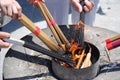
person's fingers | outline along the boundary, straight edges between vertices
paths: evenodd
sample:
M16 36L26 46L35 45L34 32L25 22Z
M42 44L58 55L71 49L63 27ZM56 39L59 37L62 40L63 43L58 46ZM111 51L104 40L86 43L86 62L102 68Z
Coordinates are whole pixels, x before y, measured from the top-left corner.
M12 6L8 6L10 7L7 7L7 12L8 10L7 15L11 17L12 15Z
M33 4L35 0L26 0L30 3ZM41 1L45 2L45 0L41 0ZM36 0L38 1L40 0L38 0Z
M79 12L83 11L82 10L82 7L79 2L79 1L72 0L72 2L71 0L72 6L74 9L75 10Z
M4 42L4 41L0 39L0 48L5 48L9 47L10 43L6 42Z
M91 2L87 0L85 0L85 6L89 9L93 8L92 7Z
M86 6L84 6L84 10L85 12L89 12L91 10Z
M7 15L7 8L6 7L2 7L2 10L5 15Z
M10 34L9 33L0 31L0 38L6 38L10 37Z
M9 47L10 43L6 42L5 42L1 39L5 38L8 38L9 36L9 34L2 32L4 33L0 32L0 39L1 37L0 42L0 48L5 48Z
M22 9L18 2L15 0L5 0L3 1L4 0L0 1L1 6L0 6L4 14L9 16L13 18L20 18L22 13Z
M18 19L18 14L13 14L12 17L14 19Z
M13 15L12 13L12 18L17 19L18 15L18 11L15 5L12 6Z
M14 14L16 17L14 17L20 19L22 14L22 9L20 5L19 6L18 2L14 2L15 6L13 6L13 11L15 10L15 12L13 12ZM16 8L17 9L15 9L15 8ZM17 13L17 16L16 15Z
M18 10L19 15L18 13L18 19L21 19L22 13L22 11L20 10Z
M33 7L37 7L36 3L38 3L40 1L45 2L45 0L27 0Z
M5 42L1 39L8 38L10 37L10 34L9 33L0 31L0 48L5 48L9 47L10 43L6 42Z
M7 15L7 7L8 3L7 5L6 1L0 1L0 7L5 15Z
M93 1L89 0L85 0L85 4L84 8L85 12L89 12L93 7L94 5Z

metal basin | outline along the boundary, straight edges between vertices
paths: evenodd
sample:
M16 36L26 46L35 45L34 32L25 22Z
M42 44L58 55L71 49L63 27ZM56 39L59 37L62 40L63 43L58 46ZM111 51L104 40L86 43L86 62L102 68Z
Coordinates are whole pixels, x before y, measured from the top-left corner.
M92 54L91 59L92 65L90 67L79 69L70 68L62 66L53 59L52 62L52 69L55 76L61 80L90 80L95 77L98 73L99 69L99 62L100 52L99 51L93 44L89 43L86 44L90 44L90 45L92 49L92 53L91 51Z

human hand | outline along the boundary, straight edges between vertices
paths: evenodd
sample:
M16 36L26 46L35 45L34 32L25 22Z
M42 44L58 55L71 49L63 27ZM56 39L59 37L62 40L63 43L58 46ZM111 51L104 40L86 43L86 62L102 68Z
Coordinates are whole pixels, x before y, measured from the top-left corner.
M71 0L71 4L74 9L78 12L82 12L83 9L84 9L85 12L89 12L91 9L92 11L92 9L94 6L94 2L90 0L85 0L84 5L85 3L84 7L82 9L81 3L80 5L81 0Z
M9 33L0 31L0 48L5 48L9 47L10 43L3 41L4 38L9 38L10 36L10 34Z
M21 17L22 9L18 2L15 0L0 0L0 7L5 15L10 16L10 17L20 19Z
M41 1L45 2L45 0L27 0L29 3L35 6L35 2Z

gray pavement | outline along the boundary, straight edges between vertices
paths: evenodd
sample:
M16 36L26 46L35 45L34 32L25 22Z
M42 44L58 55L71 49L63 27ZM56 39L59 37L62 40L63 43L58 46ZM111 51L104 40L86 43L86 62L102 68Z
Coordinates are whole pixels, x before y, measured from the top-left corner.
M54 76L52 71L51 70L51 58L41 53L35 52L37 51L29 50L29 49L14 45L11 48L8 52L5 58L3 70L4 78L7 80L60 80ZM120 78L120 76L116 74L120 74L120 60L119 55L120 57L120 51L119 53L120 48L118 48L111 50L109 55L110 55L111 60L112 64L108 62L108 59L106 55L105 46L104 40L109 37L115 35L117 35L118 34L114 32L106 29L95 27L87 27L86 25L85 34L86 38L85 40L95 45L100 51L100 59L99 57L100 62L99 64L101 68L99 74L92 80L119 80ZM26 35L26 39L24 38L26 40L33 41L38 44L44 47L46 47L41 41L32 34L31 34L27 36ZM51 36L51 33L48 28L43 30L46 32L49 36ZM69 28L67 31L65 28L65 32L66 34L69 33ZM51 38L53 38L52 36Z
M99 27L114 31L120 33L120 14L119 16L120 12L119 8L120 6L120 1L118 0L100 0L100 9L99 9L97 14L96 15L95 26L99 26Z
M89 28L93 33L101 35L97 38L96 39L102 39L100 43L98 40L97 40L97 45L101 46L105 46L104 42L103 44L104 39L115 35L118 33L120 33L120 14L120 10L118 10L120 6L120 1L118 0L101 0L100 3L100 8L97 14L96 15L95 26L97 26L93 28ZM50 74L49 74L48 70L45 72L44 69L47 69L46 67L42 67L42 69L40 68L41 66L30 63L27 63L22 60L22 61L17 58L17 60L15 58L10 58L10 57L5 60L7 61L8 59L8 63L10 62L11 64L7 64L6 65L7 69L5 70L9 70L11 71L7 71L10 73L3 73L3 68L4 60L5 56L11 47L12 45L10 47L6 49L2 49L0 53L0 80L2 80L3 74L12 79L21 80L52 80L56 79L52 77L53 78L49 77L52 75ZM11 35L18 36L16 37L21 38L31 33L30 31L23 26L17 21L16 20L12 20L10 23L9 20L7 20L3 22L9 22L8 24L4 25L4 26L3 30L11 33ZM23 12L31 19L32 19L33 22L42 29L47 27L43 19L39 18L38 16L40 16L39 11L30 6L29 4L25 2L23 5L22 0L21 0L19 1L24 8L23 7ZM97 76L95 80L119 80L120 78L118 74L120 73L120 67L118 63L117 67L117 69L115 65L112 70L106 69L108 71L102 73L98 76ZM120 54L119 51L120 50L118 47L117 49L111 50L110 53L112 61L115 62L119 63L120 58L119 55ZM103 52L101 59L101 65L105 65L106 63L106 59L105 52L103 48L100 48L100 51L104 51ZM11 72L13 72L10 70L17 70L20 66L21 68L21 70L19 69L21 72L22 70L24 74L20 74L19 76L19 73L15 75L15 73L12 75ZM42 78L41 75L37 75L36 74L40 72L42 72L47 74L43 74ZM11 62L13 62L15 63L13 68L8 68L11 66L9 65L14 64ZM25 66L28 65L30 65L29 69L27 69L25 68L29 66ZM39 69L37 73L36 71L37 67ZM23 63L27 64L24 66L22 66ZM30 12L35 12L34 15ZM12 47L19 49L19 47ZM17 63L17 61L19 62L20 64ZM27 71L24 73L24 70ZM18 73L17 72L17 71L12 71L15 72ZM43 76L47 76L48 77L43 77ZM30 53L33 55L31 52L30 50ZM107 67L110 68L112 67ZM11 74L11 75L7 75L10 74ZM34 16L35 14L36 16ZM29 53L29 51L27 52ZM43 54L42 56L44 56ZM34 17L36 18L33 18ZM69 22L70 24L70 21ZM97 27L99 28L96 28ZM89 33L89 30L88 31ZM90 35L89 36L90 38ZM98 43L99 42L99 45ZM34 51L33 52L34 54ZM36 75L36 78L35 76ZM22 79L19 79L20 78Z

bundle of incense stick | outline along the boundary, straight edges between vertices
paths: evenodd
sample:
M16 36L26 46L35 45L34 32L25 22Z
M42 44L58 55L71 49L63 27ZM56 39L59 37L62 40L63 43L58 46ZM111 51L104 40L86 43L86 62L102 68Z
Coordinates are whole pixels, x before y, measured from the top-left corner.
M35 43L31 42L29 42L15 38L11 36L9 38L5 38L4 40L10 43L12 43L16 45L22 46L36 51L42 53L51 57L54 58L58 59L64 62L70 64L68 63L73 63L73 61L69 58L64 57L60 54L57 54L49 50L48 50L45 48Z
M65 44L65 45L68 50L70 48L70 44L68 40L66 38L57 24L51 15L45 4L41 1L37 0L35 0L36 4L38 8L42 13L42 14L44 17L46 21L54 36L59 45Z
M47 45L45 46L49 46L47 47L54 51L57 52L63 52L63 50L49 38L41 29L40 31L40 28L35 25L29 18L22 13L22 16L20 20L19 21L27 28L34 34L42 41Z
M105 48L106 53L109 63L111 63L110 55L109 54L109 50L113 49L119 46L120 46L120 34L116 35L112 37L105 40L106 45Z
M80 21L73 27L72 36L72 41L77 43L84 48L84 20L85 14L84 9L80 14ZM82 0L80 4L81 4L83 8L84 5L84 0Z
M112 37L105 40L106 44L107 44L118 39L120 39L120 34L119 34L117 35L116 35Z
M79 44L84 47L84 23L85 15L85 11L83 9L82 12L80 14L80 18L79 27L80 25L79 32ZM85 5L84 0L82 0L80 4L81 4L82 7L84 7L84 3Z
M120 46L120 34L119 34L117 35L116 35L112 37L105 40L107 49L110 50L119 46Z
M116 40L111 42L107 44L106 45L107 49L110 50L115 48L119 46L120 46L120 39L118 39Z
M72 39L71 42L73 42L77 43L81 46L83 47L84 45L84 23L81 21L73 27L72 35Z

